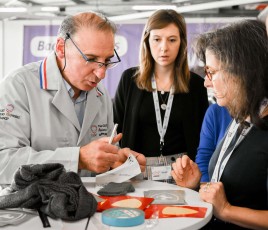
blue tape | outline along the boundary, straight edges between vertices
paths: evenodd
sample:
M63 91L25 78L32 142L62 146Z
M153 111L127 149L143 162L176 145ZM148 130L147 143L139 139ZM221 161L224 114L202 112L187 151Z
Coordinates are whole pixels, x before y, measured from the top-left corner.
M125 227L136 226L144 223L145 219L145 215L143 211L139 209L131 208L112 208L102 212L102 222L107 225L112 226L121 227Z

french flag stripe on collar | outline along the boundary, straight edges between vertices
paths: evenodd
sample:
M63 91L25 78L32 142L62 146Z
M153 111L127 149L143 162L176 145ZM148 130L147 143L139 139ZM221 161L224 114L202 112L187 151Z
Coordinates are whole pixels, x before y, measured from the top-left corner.
M99 97L103 95L105 94L101 91L100 91L98 87L96 87L97 97Z
M40 80L40 88L45 89L47 89L47 79L46 64L47 58L45 58L42 62L40 66L40 72L39 70Z

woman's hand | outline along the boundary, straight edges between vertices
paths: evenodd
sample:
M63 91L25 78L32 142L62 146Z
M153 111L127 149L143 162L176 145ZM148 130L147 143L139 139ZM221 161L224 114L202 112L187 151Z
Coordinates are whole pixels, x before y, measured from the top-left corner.
M175 181L177 185L193 189L197 188L198 185L201 177L201 173L196 163L195 163L186 155L185 155L181 157L183 158L178 158L175 163L172 164L172 166L173 170L172 170L171 174Z
M225 194L224 185L220 182L213 183L209 182L209 183L202 184L200 187L199 193L202 200L204 200L204 201L212 204L213 206L213 211L215 216L220 219L224 220L225 213L227 212L227 209L231 207L230 203L228 202Z

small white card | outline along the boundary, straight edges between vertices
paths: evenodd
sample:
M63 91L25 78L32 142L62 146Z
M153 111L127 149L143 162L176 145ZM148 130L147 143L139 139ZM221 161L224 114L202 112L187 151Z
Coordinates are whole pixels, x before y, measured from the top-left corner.
M96 176L96 184L98 185L102 185L107 184L110 182L114 182L119 183L124 182L136 176L141 173L141 170L138 162L134 156L131 153L125 162L125 163L118 167L114 169L104 173L100 174Z
M151 166L151 170L152 180L165 180L173 178L171 176L171 166L169 165L167 166Z

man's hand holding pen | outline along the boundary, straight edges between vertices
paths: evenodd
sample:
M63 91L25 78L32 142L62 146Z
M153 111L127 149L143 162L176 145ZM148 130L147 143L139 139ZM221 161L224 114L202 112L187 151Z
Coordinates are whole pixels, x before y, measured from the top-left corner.
M79 158L79 169L84 169L98 173L102 173L108 171L115 162L119 161L120 158L118 153L119 151L119 147L108 143L109 141L109 137L104 137L97 140L95 140L86 145L81 147L80 149ZM122 134L118 134L113 138L114 142L118 141L122 138Z
M115 168L119 166L125 162L131 152L135 156L141 168L141 172L145 170L146 163L146 159L144 155L131 150L128 148L124 148L120 149L118 146L114 145L120 141L123 135L120 133L116 135L116 131L117 125L115 125L114 129L110 137L104 137L94 141L80 148L79 161L79 169L84 169L98 173L102 173L107 171L111 168Z
M142 173L145 169L146 165L146 159L144 155L131 150L132 149L126 148L119 149L118 153L119 157L119 160L114 163L111 168L115 168L119 166L125 162L129 155L130 154L134 155L136 158L140 166ZM109 140L109 143L116 143L120 141L122 137L122 135L121 134L120 139L114 138L118 125L119 124L115 124L115 125ZM139 160L138 158L139 156Z

